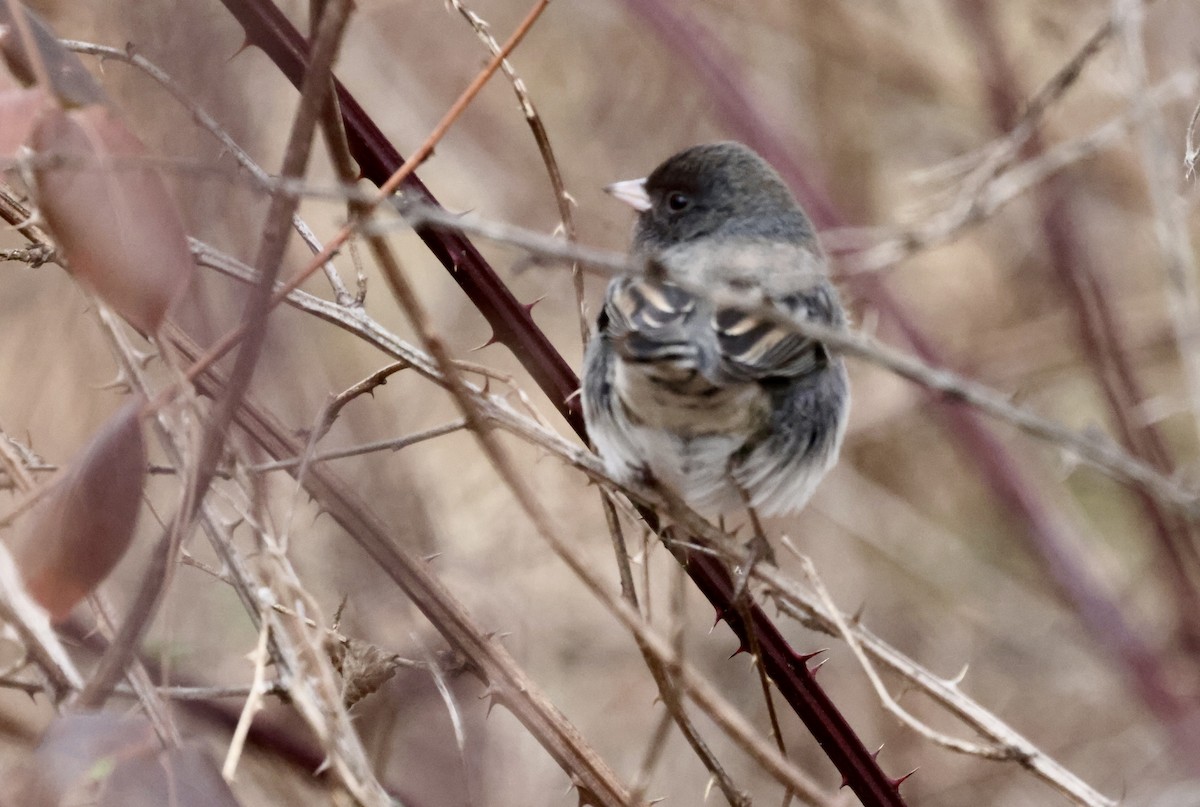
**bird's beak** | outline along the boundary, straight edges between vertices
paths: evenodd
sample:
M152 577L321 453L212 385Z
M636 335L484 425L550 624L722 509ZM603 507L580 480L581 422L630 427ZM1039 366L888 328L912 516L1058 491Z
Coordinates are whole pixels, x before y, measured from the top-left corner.
M605 191L621 201L625 202L637 211L642 212L649 210L652 204L645 187L646 178L622 181L611 184L604 187Z

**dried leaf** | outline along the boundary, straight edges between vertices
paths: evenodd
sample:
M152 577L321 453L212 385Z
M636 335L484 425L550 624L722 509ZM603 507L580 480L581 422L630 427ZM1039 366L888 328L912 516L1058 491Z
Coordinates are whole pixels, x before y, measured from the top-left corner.
M144 401L139 396L126 405L103 427L60 480L25 519L12 551L31 595L48 610L55 621L65 618L73 606L104 579L124 554L133 535L146 476L146 453L138 417Z
M38 204L76 279L91 288L129 322L146 335L155 331L188 282L194 267L181 218L158 171L144 163L148 152L140 141L107 107L97 105L70 112L50 110L39 119L31 142L41 158L36 173Z
M31 807L64 807L76 804L94 804L98 807L237 807L237 801L210 758L202 750L191 747L163 749L147 720L141 717L123 718L108 714L84 714L59 718L50 725L18 787L19 803Z
M327 651L335 668L343 678L343 702L348 708L375 691L394 676L400 660L397 655L386 653L376 646L356 639L335 640L331 638L327 643Z

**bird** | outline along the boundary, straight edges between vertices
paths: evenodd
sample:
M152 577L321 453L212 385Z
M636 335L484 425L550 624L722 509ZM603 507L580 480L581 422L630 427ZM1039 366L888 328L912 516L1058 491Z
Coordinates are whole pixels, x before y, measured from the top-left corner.
M844 360L823 344L756 312L767 308L792 320L842 328L847 320L812 223L777 172L752 149L734 141L692 146L668 158L644 178L614 183L604 189L637 211L629 263L638 270L612 278L585 353L581 400L589 436L608 473L619 482L664 486L706 518L748 510L757 528L757 516L781 516L801 510L837 459L845 434L850 396Z

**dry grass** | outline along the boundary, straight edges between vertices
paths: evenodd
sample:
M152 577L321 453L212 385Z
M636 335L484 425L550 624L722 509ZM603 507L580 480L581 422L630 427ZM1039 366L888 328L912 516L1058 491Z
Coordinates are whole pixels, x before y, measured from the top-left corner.
M924 232L973 193L974 169L1022 111L1002 108L1004 94L1021 106L1075 55L1113 10L1105 3L844 2L664 3L707 27L735 77L761 120L734 119L696 65L650 25L644 11L658 2L553 3L512 58L543 118L570 194L580 243L622 250L630 229L628 213L599 192L604 183L641 175L672 151L696 142L769 130L837 215L824 217L856 323L904 351L919 352L906 328L918 329L942 363L1077 431L1099 430L1121 442L1121 419L1136 431L1132 450L1194 490L1199 412L1186 375L1186 285L1171 284L1171 249L1190 261L1194 189L1183 178L1185 135L1198 92L1194 60L1200 11L1178 0L1150 4L1141 33L1148 85L1175 81L1159 106L1138 114L1137 55L1120 25L1037 124L1038 147L1021 148L981 195L1116 118L1150 120L1161 131L1125 131L973 221L867 275L852 269L897 230ZM844 458L803 515L769 524L810 556L837 604L910 658L947 679L970 665L961 689L1098 791L1132 806L1200 804L1200 774L1191 737L1200 682L1196 601L1161 536L1174 533L1192 554L1194 523L998 420L979 419L992 442L981 442L959 407L864 360L851 363L854 408ZM631 635L555 556L470 434L459 432L403 449L337 460L332 464L410 552L490 631L627 785L635 783L664 708ZM427 669L406 668L349 712L376 777L407 804L550 805L576 803L565 774L504 707L490 712L479 680L455 667L442 637L394 584L287 476L272 473L241 503L242 489L219 479L210 500L222 514L255 513L269 536L288 535L287 563L277 568L247 522L233 529L234 542L281 595L296 580L326 626L345 597L340 632L406 658L445 667L443 693ZM118 367L93 305L60 269L6 262L0 270L0 427L52 463L66 463L122 401L102 387ZM177 79L263 167L279 169L297 95L259 50L236 53L243 35L220 3L142 3L36 4L62 36L121 46L127 41ZM353 14L336 72L402 153L412 153L489 56L467 24L439 2L367 1ZM887 714L846 643L780 616L777 621L797 651L831 648L818 680L892 776L921 768L901 789L908 804L934 807L1068 803L1019 765L945 751ZM494 77L418 172L445 207L550 233L560 215L540 154L503 75ZM152 152L220 170L170 173L189 233L247 262L255 255L268 202L176 104L136 69L85 58ZM246 686L258 633L231 587L199 567L222 565L197 531L143 650L170 682ZM371 345L291 309L275 312L249 395L297 431L312 427L329 397L391 361ZM339 803L332 777L311 778L324 753L294 708L268 697L233 786L242 804ZM618 578L596 486L545 451L499 435L555 531L616 594ZM570 431L504 347L484 347L489 327L413 234L387 238L451 354L511 374L556 431ZM319 450L415 433L460 416L451 396L409 370L344 409ZM682 620L686 659L768 738L766 707L746 655L728 660L737 643L690 584ZM580 365L578 322L569 271L529 266L520 249L478 242L520 301L542 297L533 318L574 368ZM101 589L121 615L179 498L177 479L152 477L134 549ZM237 323L245 288L206 271L175 317L203 343ZM670 635L675 561L625 520L641 597L659 633ZM709 776L673 726L644 793L681 806L703 802ZM55 712L45 698L0 692L0 764L20 767ZM367 312L402 337L416 339L362 241L335 260L349 286L359 266L368 276ZM855 803L821 750L786 707L781 718L790 758L837 804ZM242 700L171 705L181 731L224 755ZM696 721L734 781L759 803L775 803L783 790L705 718ZM919 718L957 737L978 738L892 672L883 674L893 694ZM503 42L529 4L480 0L471 5ZM345 223L345 205L307 198L299 211L323 240ZM83 670L91 669L90 610L82 605L64 633ZM1149 655L1150 668L1136 666L1111 619L1119 618ZM319 142L309 181L327 187L336 175ZM1092 586L1111 613L1065 593L1070 583ZM1071 551L1065 572L1047 561L1047 534ZM294 238L282 272L294 273L310 256ZM781 551L782 573L804 582L798 562ZM266 458L240 437L232 442L248 462ZM331 289L318 273L304 288L328 299ZM594 308L604 281L589 276L586 295ZM1090 283L1091 298L1072 291L1070 272ZM1172 459L1164 466L1145 441L1158 440ZM1095 330L1095 300L1113 315ZM294 21L307 28L303 4L289 4ZM167 383L170 373L153 361L152 382ZM0 491L0 515L20 497ZM1121 383L1113 355L1135 376Z

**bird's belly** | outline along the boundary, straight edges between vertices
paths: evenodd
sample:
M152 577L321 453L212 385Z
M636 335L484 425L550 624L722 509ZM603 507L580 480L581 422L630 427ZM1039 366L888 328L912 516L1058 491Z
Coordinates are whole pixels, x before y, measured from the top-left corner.
M663 430L634 427L630 436L642 457L645 469L649 471L655 483L663 485L676 493L691 507L704 515L711 516L742 507L742 499L730 470L732 459L745 442L741 437L717 434L685 438Z
M769 399L758 384L743 384L715 387L691 370L661 365L626 365L618 361L615 382L618 397L628 423L630 440L642 463L656 481L674 490L692 507L705 514L717 513L741 506L741 498L730 471L734 460L750 437L758 433L769 414Z
M631 365L619 360L615 369L615 388L621 403L632 423L652 429L665 430L684 438L729 434L747 436L757 431L769 416L769 401L762 387L753 383L717 386L703 378L696 370L665 363Z

